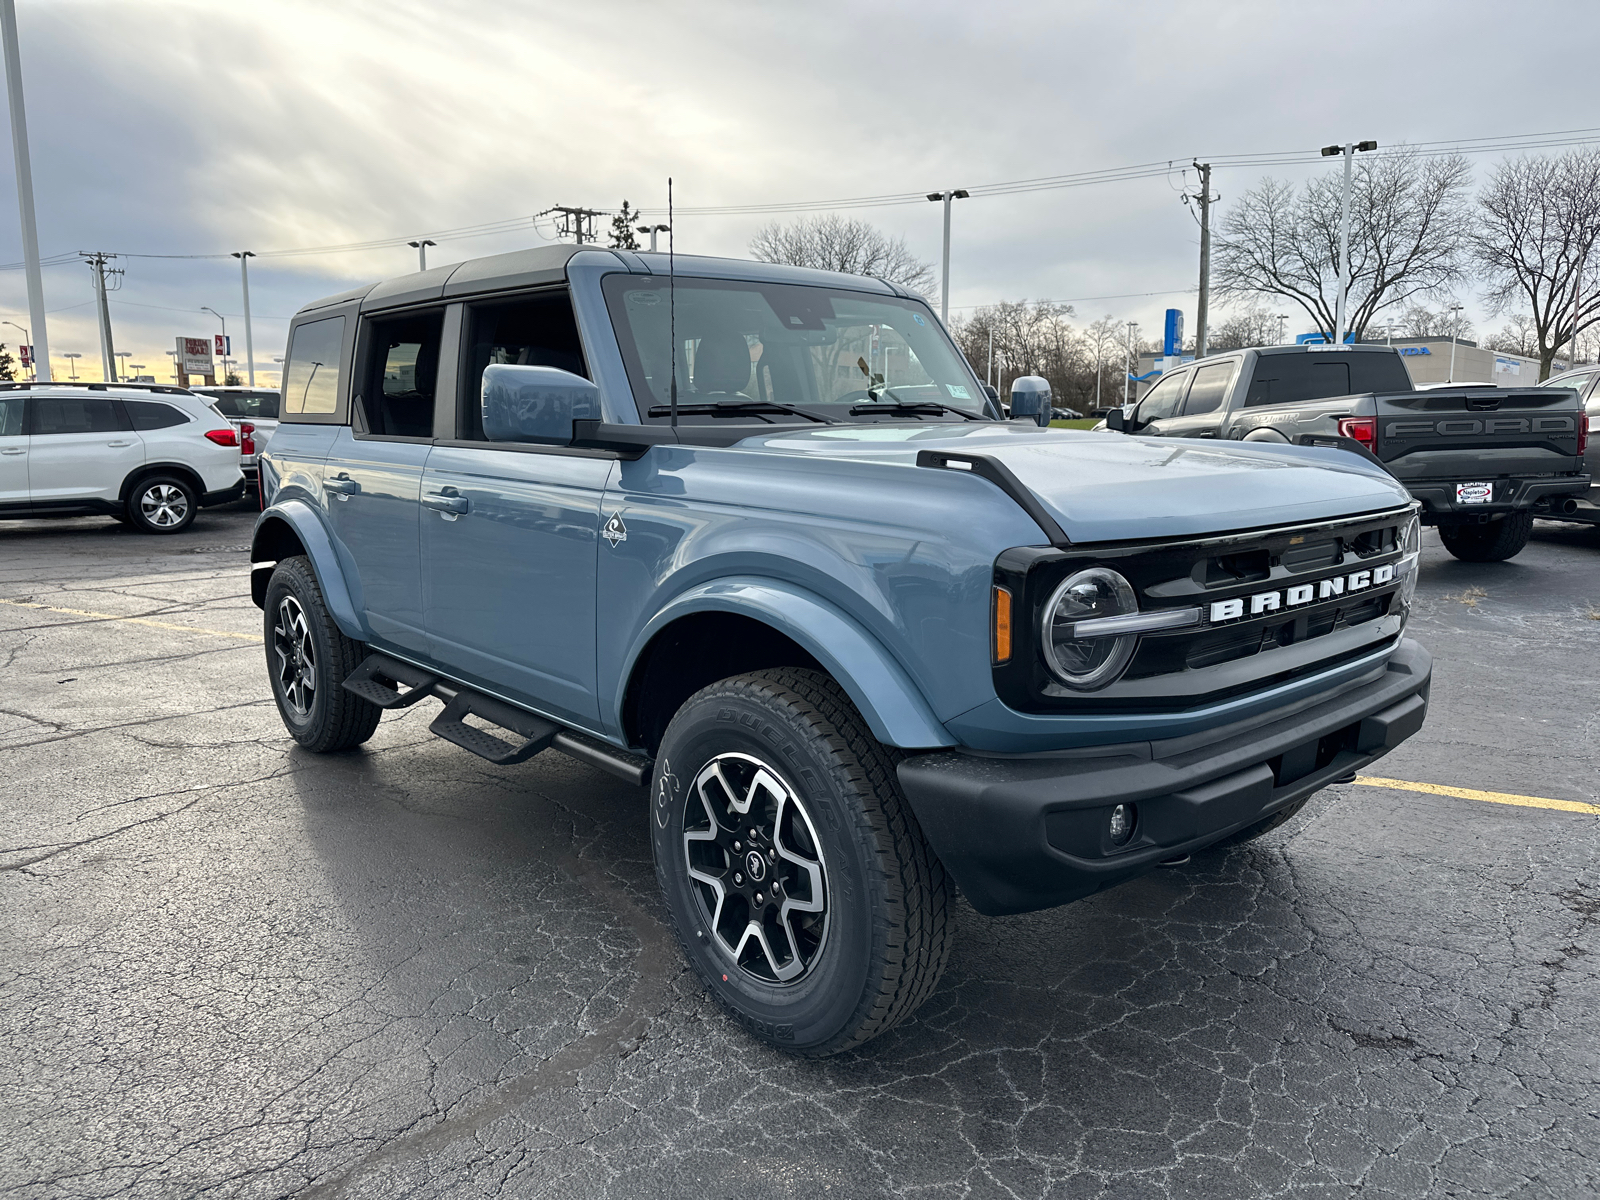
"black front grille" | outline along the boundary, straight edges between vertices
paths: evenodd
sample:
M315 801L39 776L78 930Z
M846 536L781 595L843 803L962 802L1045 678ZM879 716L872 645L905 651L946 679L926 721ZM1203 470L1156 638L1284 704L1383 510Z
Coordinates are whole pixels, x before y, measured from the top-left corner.
M1349 593L1324 594L1323 581L1343 580L1399 558L1401 534L1412 513L1407 508L1355 519L1178 542L1007 551L996 563L996 582L1013 595L1013 652L1010 660L993 668L997 693L1011 707L1033 712L1173 707L1177 696L1194 705L1325 667L1350 655L1350 647L1396 636L1395 620L1373 628L1370 639L1349 634L1332 640L1325 656L1307 652L1307 644L1390 616L1399 580ZM1106 565L1122 573L1136 589L1141 611L1199 607L1205 619L1200 626L1144 636L1120 681L1087 694L1064 687L1047 669L1040 647L1045 604L1064 578L1090 565ZM1242 599L1246 605L1267 592L1278 597L1275 607L1212 621L1215 602ZM1254 670L1230 669L1211 691L1208 678L1194 674L1252 659ZM1163 677L1175 677L1169 694L1150 684ZM1317 590L1309 602L1298 599L1307 584Z

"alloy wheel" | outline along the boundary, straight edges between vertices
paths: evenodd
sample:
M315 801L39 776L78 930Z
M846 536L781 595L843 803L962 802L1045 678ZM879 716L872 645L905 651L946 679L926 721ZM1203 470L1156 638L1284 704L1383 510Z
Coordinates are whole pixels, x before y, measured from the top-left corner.
M139 498L140 511L145 521L153 527L168 528L182 524L188 513L189 501L182 489L168 483L158 483L146 489Z
M284 702L295 718L302 721L308 718L315 700L316 678L315 647L303 608L293 596L283 596L278 605L277 617L273 629L273 648L278 662L277 677Z
M717 756L700 771L688 793L684 817L684 853L701 914L713 942L734 967L763 983L790 984L801 978L818 959L828 932L827 880L819 838L800 799L777 772L753 756L731 752Z

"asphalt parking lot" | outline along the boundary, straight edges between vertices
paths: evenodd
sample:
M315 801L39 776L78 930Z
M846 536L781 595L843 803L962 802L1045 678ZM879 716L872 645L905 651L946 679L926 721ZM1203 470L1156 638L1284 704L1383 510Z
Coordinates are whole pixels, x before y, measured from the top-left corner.
M699 991L660 922L640 792L553 752L497 769L427 734L432 703L389 716L362 751L318 759L292 746L269 698L246 570L252 507L208 511L183 535L155 539L102 520L0 524L0 1060L0 1195L20 1198L517 1196L906 1197L1575 1196L1600 1192L1600 750L1600 531L1541 523L1528 550L1509 564L1462 565L1427 535L1415 632L1438 657L1431 712L1424 731L1376 767L1383 779L1476 792L1463 796L1367 783L1328 789L1284 830L1058 910L992 921L964 908L952 964L937 995L912 1021L857 1054L799 1062L749 1040Z

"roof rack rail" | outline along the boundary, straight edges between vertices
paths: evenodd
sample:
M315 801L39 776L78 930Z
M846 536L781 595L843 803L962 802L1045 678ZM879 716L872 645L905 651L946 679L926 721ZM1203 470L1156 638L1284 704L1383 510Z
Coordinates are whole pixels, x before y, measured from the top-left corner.
M53 381L0 381L0 391L28 390L34 388L82 388L88 390L132 389L167 394L192 395L189 389L173 385L155 384L144 382L121 382Z

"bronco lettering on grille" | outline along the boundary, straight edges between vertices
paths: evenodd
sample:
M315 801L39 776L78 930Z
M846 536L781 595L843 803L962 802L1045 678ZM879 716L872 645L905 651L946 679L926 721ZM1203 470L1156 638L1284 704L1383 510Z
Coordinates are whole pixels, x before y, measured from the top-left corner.
M1209 621L1214 624L1241 619L1247 615L1252 617L1380 587L1394 581L1395 565L1391 563L1310 583L1214 602L1209 607Z

